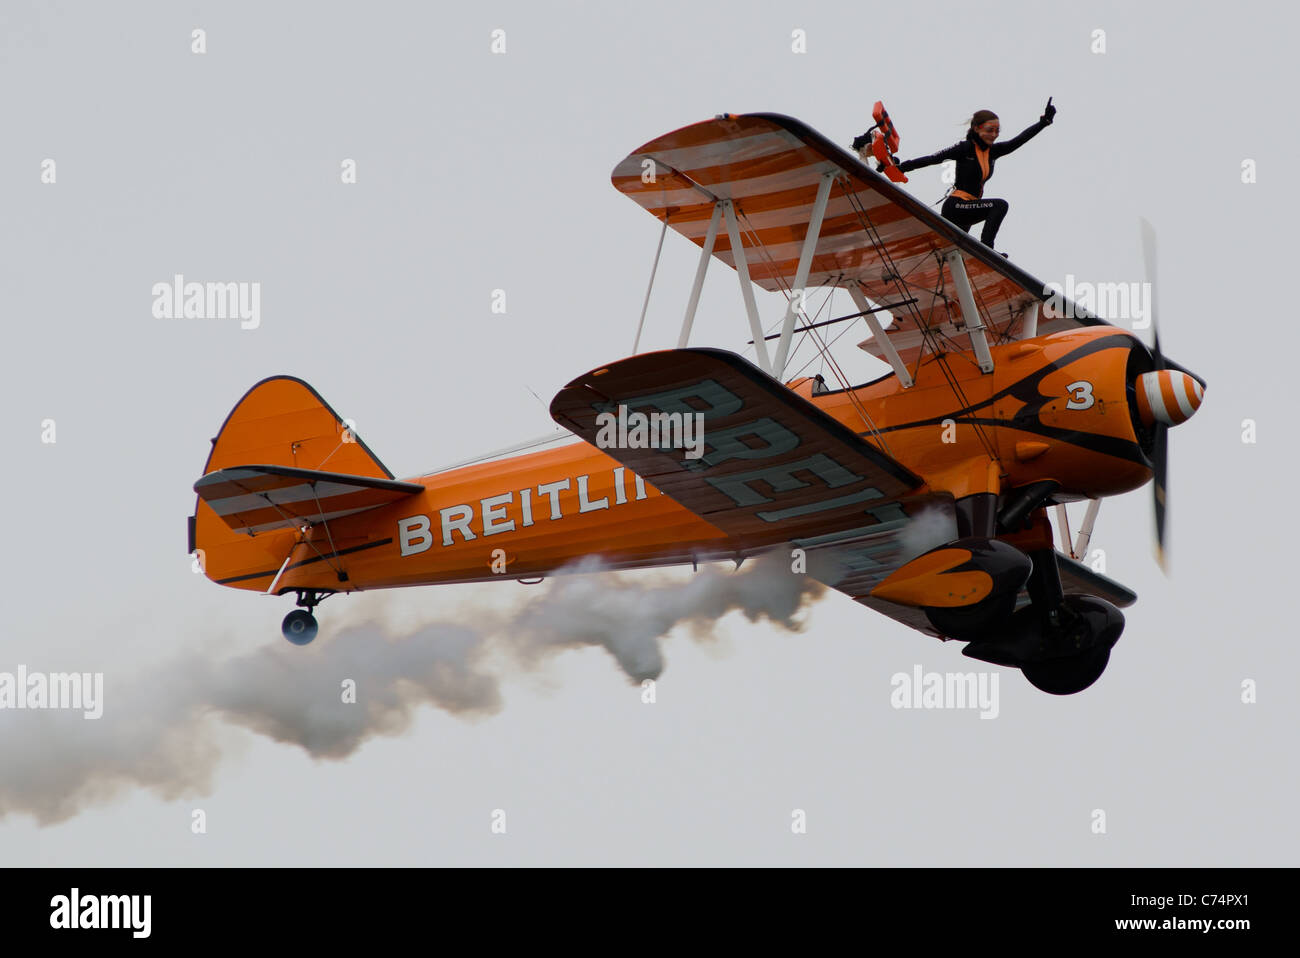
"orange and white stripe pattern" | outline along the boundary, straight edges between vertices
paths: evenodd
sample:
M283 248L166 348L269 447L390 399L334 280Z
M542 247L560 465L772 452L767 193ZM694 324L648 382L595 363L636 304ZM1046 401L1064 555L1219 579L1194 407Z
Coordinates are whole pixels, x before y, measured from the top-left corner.
M420 484L275 466L246 466L222 469L205 475L193 486L200 497L231 529L242 534L255 535L272 530L330 521L378 507L425 490Z
M1137 381L1136 396L1140 419L1148 427L1160 422L1170 426L1181 424L1191 417L1200 406L1203 398L1203 390L1199 382L1189 375L1177 370L1166 369L1142 374Z
M951 325L961 312L938 255L965 233L816 133L790 118L772 114L726 115L665 134L639 147L613 169L613 186L698 246L703 247L716 200L732 200L740 218L740 231L751 281L769 291L785 290L793 283L822 175L835 175L805 287L859 283L868 298L880 304L915 296L914 310L897 310L890 333L905 361L912 361L922 348L916 318L927 326ZM972 255L965 258L968 277L995 338L1016 336L1025 304L1042 298L1042 284L1000 259L992 266ZM1039 336L1097 322L1044 316L1037 326ZM721 223L712 254L732 268L737 264L725 226ZM866 229L868 224L877 231L887 257L873 244Z

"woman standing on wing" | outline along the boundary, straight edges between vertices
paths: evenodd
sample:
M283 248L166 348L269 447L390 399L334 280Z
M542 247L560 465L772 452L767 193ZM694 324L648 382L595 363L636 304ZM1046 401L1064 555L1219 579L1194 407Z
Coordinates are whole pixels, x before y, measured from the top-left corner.
M1008 203L1002 199L984 199L983 194L984 183L992 176L996 159L1016 150L1052 122L1056 111L1049 98L1044 112L1037 122L1009 141L996 143L1000 130L999 118L990 110L979 110L971 118L966 138L953 146L933 154L899 163L899 170L905 172L949 160L956 161L955 185L943 203L941 214L960 228L968 230L974 223L984 222L980 240L992 249L999 228L1008 210Z

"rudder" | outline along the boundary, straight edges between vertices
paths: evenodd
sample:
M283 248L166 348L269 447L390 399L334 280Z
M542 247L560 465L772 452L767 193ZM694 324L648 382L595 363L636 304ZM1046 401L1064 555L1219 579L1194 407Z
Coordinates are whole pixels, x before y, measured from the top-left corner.
M314 389L302 380L287 376L276 376L261 381L251 388L232 410L215 438L203 474L233 466L254 463L391 479L393 475Z
M216 434L202 475L253 464L392 480L392 473L309 384L292 376L274 376L258 382L236 404ZM189 521L189 552L199 554L202 569L211 580L242 588L265 590L271 582L264 570L277 568L292 547L297 534L290 529L251 535L233 530L200 497Z

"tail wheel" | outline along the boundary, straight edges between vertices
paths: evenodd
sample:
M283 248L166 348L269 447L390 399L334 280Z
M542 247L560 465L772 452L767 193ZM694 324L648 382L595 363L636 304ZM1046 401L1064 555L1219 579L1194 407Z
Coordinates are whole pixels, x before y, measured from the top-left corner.
M287 640L296 645L306 645L314 639L318 630L318 624L311 612L303 609L295 609L287 614L282 623L282 633Z
M1089 687L1102 675L1109 661L1110 647L1092 648L1078 655L1049 659L1023 665L1022 671L1027 680L1039 690L1056 695L1068 695L1077 693Z

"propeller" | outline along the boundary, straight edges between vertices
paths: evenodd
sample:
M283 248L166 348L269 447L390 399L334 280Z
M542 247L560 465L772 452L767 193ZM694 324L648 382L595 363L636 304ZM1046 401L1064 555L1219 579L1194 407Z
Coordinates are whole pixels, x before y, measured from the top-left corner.
M1155 420L1154 425L1153 474L1153 506L1156 534L1156 559L1162 570L1167 572L1165 548L1166 505L1167 499L1168 424ZM1145 278L1151 291L1151 317L1155 370L1159 372L1165 369L1163 354L1160 348L1158 331L1156 237L1154 227L1144 218L1139 217L1139 222Z
M1155 230L1147 220L1139 218L1142 250L1146 280L1151 290L1151 318L1154 370L1138 377L1137 394L1140 419L1153 431L1153 499L1156 557L1161 569L1167 572L1165 543L1166 539L1168 496L1168 431L1170 427L1185 421L1199 408L1203 395L1203 382L1174 364L1167 363L1160 347L1156 307L1157 271Z

